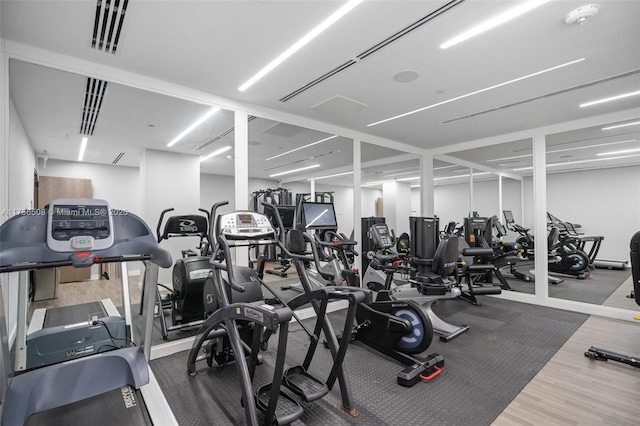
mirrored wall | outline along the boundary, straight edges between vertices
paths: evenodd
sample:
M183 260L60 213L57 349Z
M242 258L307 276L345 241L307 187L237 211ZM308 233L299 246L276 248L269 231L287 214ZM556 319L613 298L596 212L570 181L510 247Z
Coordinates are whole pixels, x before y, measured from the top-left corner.
M490 247L494 249L493 263L497 268L501 276L492 278L497 282L504 280L503 289L528 294L535 294L535 271L532 239L534 231L532 179L532 139L524 139L511 142L453 152L435 156L433 165L434 175L434 198L435 214L440 217L441 229L445 232L454 233L464 238L466 243L472 246ZM484 225L473 225L466 218L481 218ZM464 229L471 226L479 229Z
M547 224L550 234L550 254L553 258L549 265L550 274L562 280L561 284L549 284L549 297L554 298L628 309L637 308L633 299L629 298L632 288L629 266L629 242L631 237L640 227L640 203L637 195L640 191L640 141L639 124L628 125L628 120L546 135Z

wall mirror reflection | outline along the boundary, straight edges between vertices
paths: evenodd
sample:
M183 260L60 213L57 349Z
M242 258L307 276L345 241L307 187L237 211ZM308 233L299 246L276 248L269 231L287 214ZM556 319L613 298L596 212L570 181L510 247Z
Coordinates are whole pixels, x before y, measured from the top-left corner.
M546 137L547 223L549 230L557 235L550 239L550 255L555 255L556 263L550 263L550 273L564 281L556 285L549 284L549 297L629 309L633 309L635 304L629 296L632 289L629 265L629 244L631 237L640 225L640 205L636 195L640 190L640 136L638 124L628 124L638 120L629 120L548 135Z
M460 151L445 155L437 155L434 160L434 178L435 212L440 218L443 233L451 233L462 237L466 246L492 248L491 255L484 258L465 257L465 262L492 263L497 268L492 276L487 275L485 282L499 284L504 291L514 291L529 294L535 294L535 272L533 256L533 246L529 241L533 236L532 143L530 138L506 143Z

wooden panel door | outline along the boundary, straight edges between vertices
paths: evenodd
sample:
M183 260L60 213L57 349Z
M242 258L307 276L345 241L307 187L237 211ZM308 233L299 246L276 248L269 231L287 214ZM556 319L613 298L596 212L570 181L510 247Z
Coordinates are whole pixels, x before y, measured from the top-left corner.
M59 198L92 198L92 183L90 179L67 178L59 177L40 176L38 179L37 198L38 208L43 208L53 200ZM82 268L64 267L60 269L60 283L90 280L90 268Z

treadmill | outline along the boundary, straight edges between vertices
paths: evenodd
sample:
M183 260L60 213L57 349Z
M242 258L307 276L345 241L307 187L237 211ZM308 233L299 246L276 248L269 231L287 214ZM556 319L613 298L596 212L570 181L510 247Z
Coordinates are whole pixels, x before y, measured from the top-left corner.
M139 217L126 211L111 209L106 201L94 199L56 199L45 210L27 210L0 225L0 273L18 273L18 294L17 307L16 336L12 352L7 340L4 313L0 313L0 411L2 425L31 425L72 423L111 424L177 424L149 368L155 294L149 291L143 302L143 321L141 337L132 335L130 302L128 284L127 262L143 261L146 280L157 280L158 268L172 266L171 254L159 247L150 229ZM104 316L96 311L72 324L53 324L49 327L43 327L42 313L38 313L27 330L28 271L62 266L89 267L93 264L119 262L122 268L124 318L108 299L103 300ZM5 306L0 299L0 311Z

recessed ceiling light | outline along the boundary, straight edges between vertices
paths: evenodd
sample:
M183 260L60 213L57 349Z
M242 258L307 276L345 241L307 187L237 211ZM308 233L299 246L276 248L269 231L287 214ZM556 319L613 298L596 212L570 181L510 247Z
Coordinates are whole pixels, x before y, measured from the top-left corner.
M308 43L336 22L364 0L351 0L335 12L295 43L238 88L239 91L243 92L275 68Z
M314 165L308 166L291 170L285 171L270 175L270 177L275 177L293 173L310 169L320 167L319 163Z
M206 161L207 160L213 157L221 154L228 151L233 148L230 146L225 146L211 153L206 156L200 157L200 162Z
M336 138L339 135L334 135L329 137L328 137L312 143L293 149L277 155L268 158L264 161L269 161L276 158L292 153L317 144ZM282 149L282 147L279 148Z
M167 144L167 147L170 147L174 145L192 131L200 125L214 114L221 109L218 107L214 107L205 114L197 120L182 132Z
M338 173L329 175L321 176L316 177L307 179L307 181L324 179L336 177L349 175L354 173L353 171L349 171L349 172Z
M616 155L631 153L640 151L640 148L635 148L637 149L632 149L624 150L609 152L599 153L595 155L599 156L603 156Z
M619 95L606 98L581 104L579 106L580 108L599 104L603 103L617 100L629 97L634 96L640 95L640 91L634 91L636 92L631 92Z
M393 78L396 82L403 83L407 83L416 80L420 75L418 71L412 70L408 70L397 73L393 77Z
M485 32L530 11L539 6L549 1L550 0L532 0L534 1L529 1L504 13L498 15L473 27L466 31L440 45L440 49L445 49L469 39Z
M635 121L637 122L631 122L623 124L606 127L602 128L601 130L605 131L608 130L635 125L636 125L640 124L640 121Z
M81 141L81 145L78 158L78 161L83 161L83 157L85 152L88 140L88 138L87 137L83 137Z
M501 83L475 91L424 107L372 123L366 126L370 127L390 121L404 117L442 105L462 99L507 85L532 77L584 61L586 58L581 58L563 64L520 77Z

